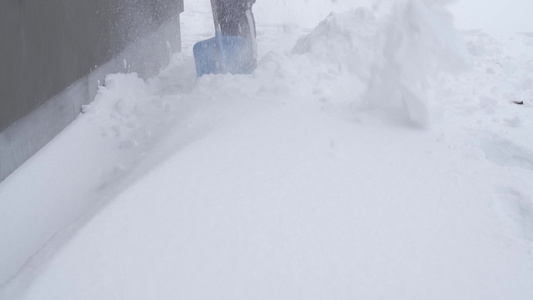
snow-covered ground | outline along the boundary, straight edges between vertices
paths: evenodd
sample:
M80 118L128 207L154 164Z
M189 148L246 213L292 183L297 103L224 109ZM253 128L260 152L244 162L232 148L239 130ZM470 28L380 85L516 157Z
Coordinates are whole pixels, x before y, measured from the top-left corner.
M184 49L160 75L145 82L134 74L110 74L95 100L71 126L0 185L0 299L533 299L533 34L483 30L456 31L442 1L377 1L283 0L259 1L254 8L258 24L259 62L257 70L249 76L218 75L195 78L192 44L213 34L209 0L186 1L186 11L182 16Z

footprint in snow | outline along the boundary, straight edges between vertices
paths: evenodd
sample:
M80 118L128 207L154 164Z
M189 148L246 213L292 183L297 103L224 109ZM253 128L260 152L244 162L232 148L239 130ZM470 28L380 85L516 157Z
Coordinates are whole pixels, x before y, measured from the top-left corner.
M528 170L533 171L533 154L530 150L523 148L508 140L504 139L493 139L489 140L483 140L480 145L485 154L486 159L498 165L512 167L519 167Z
M533 242L533 203L532 199L513 189L508 188L506 189L501 189L494 192L494 200L493 207L497 214L503 222L517 237L528 241Z

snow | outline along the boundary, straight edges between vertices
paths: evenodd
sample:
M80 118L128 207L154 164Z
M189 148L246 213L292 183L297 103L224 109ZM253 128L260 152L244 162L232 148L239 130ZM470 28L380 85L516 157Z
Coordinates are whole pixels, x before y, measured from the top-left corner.
M186 1L186 12L182 15L184 51L158 76L145 82L135 74L110 74L93 102L84 108L84 113L58 137L0 185L0 244L0 276L0 299L461 299L533 299L533 284L533 35L487 30L456 31L445 1L334 1L274 0L255 4L260 61L252 76L210 75L195 80L192 44L213 35L208 1Z
M533 20L529 14L533 9L533 2L526 0L510 0L506 1L502 0L489 1L473 0L461 0L456 2L450 7L457 21L457 25L463 29L477 29L481 28L489 30L493 30L511 32L533 32Z

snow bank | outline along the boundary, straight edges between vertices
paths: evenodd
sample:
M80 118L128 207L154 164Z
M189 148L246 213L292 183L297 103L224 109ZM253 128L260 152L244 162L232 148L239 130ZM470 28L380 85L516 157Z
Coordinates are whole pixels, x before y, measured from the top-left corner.
M323 21L309 34L299 39L292 51L293 54L309 54L312 60L316 64L322 64L327 63L332 65L336 68L342 70L358 75L362 81L369 79L371 62L375 61L379 55L376 50L378 33L379 28L378 21L373 11L362 7L352 11L343 13L332 13Z
M435 76L442 72L456 72L467 68L470 58L460 36L453 26L451 16L445 8L449 1L432 1L413 0L393 2L390 13L381 18L376 18L374 13L369 9L361 8L351 12L340 14L331 14L313 32L299 40L292 53L300 54L309 53L316 63L327 62L348 70L358 76L367 89L361 100L366 105L383 108L403 106L409 119L416 124L424 126L429 125L429 110L430 96L427 92Z

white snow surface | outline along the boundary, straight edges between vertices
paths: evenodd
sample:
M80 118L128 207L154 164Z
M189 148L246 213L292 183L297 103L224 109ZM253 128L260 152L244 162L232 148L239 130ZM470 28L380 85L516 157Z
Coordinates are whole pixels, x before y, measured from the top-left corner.
M0 185L0 299L525 299L533 299L533 34L483 30L457 31L446 1L415 0L389 1L270 0L257 2L255 12L258 24L259 64L253 75L211 75L195 79L192 43L213 35L209 1L186 1L186 12L182 14L184 50L155 78L145 81L134 74L110 74L97 96L74 123Z

